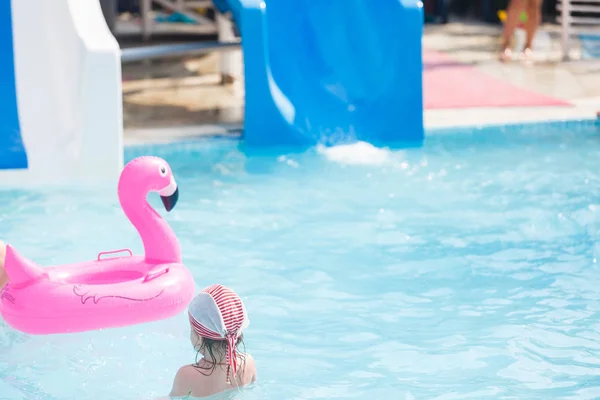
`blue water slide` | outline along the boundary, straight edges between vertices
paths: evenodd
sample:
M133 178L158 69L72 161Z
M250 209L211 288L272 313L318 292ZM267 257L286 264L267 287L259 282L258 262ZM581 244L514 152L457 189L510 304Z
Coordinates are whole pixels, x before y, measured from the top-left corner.
M0 118L0 169L23 169L28 167L28 160L27 155L21 134L19 115L18 111L14 56L13 41L13 31L11 1L5 0L0 2L0 86L2 90L0 93L0 108L2 111Z
M252 147L289 146L311 146L318 143L329 145L360 140L380 145L402 142L420 142L423 138L422 63L421 44L423 13L421 1L412 0L214 0L216 8L223 12L231 11L242 37L245 77L245 110L244 143Z

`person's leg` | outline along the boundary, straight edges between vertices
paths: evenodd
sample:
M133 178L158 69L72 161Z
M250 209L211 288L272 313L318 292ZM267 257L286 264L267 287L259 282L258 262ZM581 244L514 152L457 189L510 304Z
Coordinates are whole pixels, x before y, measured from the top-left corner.
M0 242L0 291L8 282L8 277L5 271L4 267L6 248L5 244L1 241Z
M524 3L528 0L511 0L507 8L506 19L504 22L504 26L502 38L501 58L504 60L510 59L511 55L511 51L510 46L513 35L516 28L519 22L519 17L521 13L525 8L526 4Z
M534 38L537 30L541 22L542 12L542 8L543 0L527 0L526 13L527 11L527 20L525 24L526 38L526 42L523 51L531 51Z

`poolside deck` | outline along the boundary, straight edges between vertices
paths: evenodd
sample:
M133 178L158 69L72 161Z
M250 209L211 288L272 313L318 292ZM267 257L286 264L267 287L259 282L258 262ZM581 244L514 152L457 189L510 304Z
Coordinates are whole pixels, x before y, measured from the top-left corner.
M533 66L518 60L505 64L498 61L496 55L500 27L473 23L451 23L446 25L426 25L423 41L424 49L445 54L457 63L467 64L495 79L528 91L566 101L571 105L502 106L426 109L425 124L430 127L570 118L593 118L600 109L600 60L580 60L578 43L574 43L572 54L576 61L561 62L558 26L545 25L536 38L537 52ZM218 71L219 53L211 53L206 56L182 60L163 60L145 64L123 65L123 75L125 143L169 140L218 132L226 133L229 127L241 126L243 119L243 83L238 81L233 84L221 85ZM455 68L452 63L440 63L436 69ZM465 79L465 87L470 83Z

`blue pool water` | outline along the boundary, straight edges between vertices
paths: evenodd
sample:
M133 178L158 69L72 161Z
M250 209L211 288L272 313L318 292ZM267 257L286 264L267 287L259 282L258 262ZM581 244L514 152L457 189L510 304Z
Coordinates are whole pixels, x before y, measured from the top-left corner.
M582 52L582 59L595 59L600 58L600 35L578 35L581 42Z
M373 148L365 144L293 154L245 155L235 140L215 140L166 146L127 149L127 158L149 153L165 157L172 165L180 186L180 204L166 217L179 236L186 261L200 288L216 281L236 289L245 300L252 321L245 340L259 367L259 384L240 395L239 399L590 399L600 397L600 244L600 125L591 122L473 130L468 132L442 131L431 134L422 148L394 151ZM29 337L0 324L0 399L149 399L168 394L176 368L194 360L184 314L171 319L132 327L64 336ZM72 262L93 257L99 251L129 246L136 252L142 252L140 241L118 206L115 185L84 188L61 187L27 191L0 191L0 236L14 244L23 254L43 264Z

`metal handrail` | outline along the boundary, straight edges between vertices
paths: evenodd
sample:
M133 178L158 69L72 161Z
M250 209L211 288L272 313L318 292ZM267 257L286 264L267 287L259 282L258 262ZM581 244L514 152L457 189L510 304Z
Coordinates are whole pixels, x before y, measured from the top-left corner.
M143 46L135 48L123 49L121 58L124 63L147 59L167 57L177 57L187 55L196 55L214 51L221 51L225 52L220 58L220 63L219 67L222 77L240 76L241 63L239 59L240 40L234 35L233 23L230 18L216 12L215 22L197 12L196 8L211 8L215 9L212 0L140 0L141 28L143 41L151 39L153 25L151 9L153 2L170 11L186 15L198 21L204 29L202 31L210 30L218 35L218 42L202 42L153 46Z
M145 46L132 48L122 49L121 54L121 61L124 63L156 58L187 56L207 53L213 51L227 51L241 48L241 41L236 42L199 42L180 44Z

